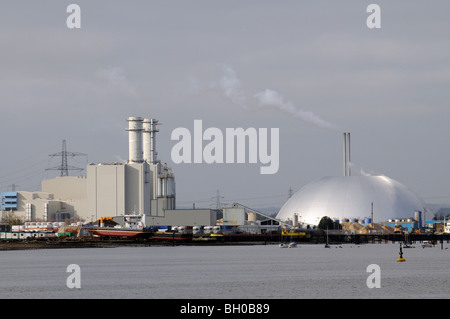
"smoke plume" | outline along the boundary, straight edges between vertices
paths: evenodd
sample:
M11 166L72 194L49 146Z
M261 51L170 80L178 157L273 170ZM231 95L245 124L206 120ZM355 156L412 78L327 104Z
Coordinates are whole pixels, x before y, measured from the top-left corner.
M273 107L308 123L313 124L321 128L332 129L338 129L338 126L322 119L310 111L305 111L296 107L294 104L289 101L285 101L283 97L277 92L267 88L265 91L258 93L254 95L258 102L260 107L265 106ZM242 88L242 84L235 71L229 65L223 65L223 75L218 84L213 86L220 87L224 94L232 103L244 108L244 109L248 109L248 101L246 93Z
M322 119L310 111L306 111L299 109L293 104L289 101L285 101L283 97L277 92L273 90L267 89L265 91L255 94L255 96L258 100L261 106L271 106L276 108L306 122L310 123L322 128L331 129L337 129L338 126Z
M247 102L247 98L245 92L243 91L241 82L237 76L235 71L230 67L224 64L223 69L223 75L219 82L219 86L223 91L226 96L235 104L244 108L248 108Z

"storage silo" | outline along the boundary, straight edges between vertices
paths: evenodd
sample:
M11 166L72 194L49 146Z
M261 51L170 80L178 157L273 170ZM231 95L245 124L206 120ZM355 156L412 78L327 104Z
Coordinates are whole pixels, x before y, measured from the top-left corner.
M317 225L321 218L325 216L338 216L342 218L356 218L359 216L370 213L372 201L374 204L374 220L381 222L390 219L399 219L405 216L412 216L415 211L425 206L425 202L402 184L385 176L348 176L344 177L325 177L306 185L293 195L281 208L276 218L282 220L293 219L295 212L302 211L300 222ZM371 222L368 217L365 222Z
M344 176L330 177L324 177L306 185L294 194L281 208L276 218L285 221L292 220L297 212L302 212L300 222L317 226L323 216L333 216L340 219L353 219L371 213L371 203L374 208L373 220L366 219L365 224L375 221L381 222L390 219L398 219L413 215L415 211L425 207L425 202L404 185L384 175L366 175L352 176L350 169L351 165L350 158L350 133L344 133L344 147L343 151L344 167Z
M417 209L414 213L414 219L417 223L418 224L418 228L422 228L423 226L422 216L422 212L418 210Z

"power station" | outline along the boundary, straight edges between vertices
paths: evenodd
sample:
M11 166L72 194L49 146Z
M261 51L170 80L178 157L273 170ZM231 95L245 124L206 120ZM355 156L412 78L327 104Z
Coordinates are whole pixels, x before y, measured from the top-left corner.
M156 134L161 123L156 119L137 117L128 117L126 130L128 134L128 162L105 162L88 164L86 177L76 177L61 173L57 178L42 180L42 192L13 191L0 194L1 199L0 210L4 214L10 211L27 221L78 221L95 222L103 217L126 218L123 216L140 215L145 226L172 226L181 225L190 226L233 225L247 225L252 222L245 210L250 208L238 204L220 209L177 209L175 177L170 168L159 160L156 148ZM303 225L316 225L324 215L340 221L348 220L365 219L371 207L375 207L376 221L408 218L418 211L425 210L425 203L405 186L396 181L385 176L351 175L350 143L350 133L344 133L343 154L343 177L325 177L305 186L290 197L280 210L275 218L256 212L266 219L282 224ZM69 168L63 156L61 170ZM62 155L73 154L66 151L64 142Z
M157 217L164 217L164 210L175 210L175 179L169 168L158 160L155 145L158 121L153 119L144 119L140 117L129 117L127 130L129 135L129 157L127 163L108 163L90 164L87 168L87 209L96 219L106 216L116 216L134 213Z
M86 177L67 176L63 174L57 178L42 180L42 192L15 191L2 193L2 212L13 211L18 216L22 217L27 221L37 220L50 221L78 220L95 221L103 217L117 217L131 214L144 215L145 226L158 225L215 225L220 214L217 210L207 209L176 209L176 191L175 178L170 168L158 159L156 148L156 134L158 130L159 121L155 119L138 117L128 117L127 122L129 157L127 163L113 162L92 163L88 164Z

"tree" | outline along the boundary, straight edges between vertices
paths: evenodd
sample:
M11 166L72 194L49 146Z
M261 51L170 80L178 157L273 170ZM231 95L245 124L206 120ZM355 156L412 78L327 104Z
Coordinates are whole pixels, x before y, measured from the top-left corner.
M23 225L24 223L24 222L23 218L19 217L12 212L8 212L4 214L2 221L3 224L11 225Z
M339 223L335 222L333 222L333 220L327 216L325 216L321 218L318 225L318 229L326 230L327 228L330 230L337 229L341 229L341 225Z

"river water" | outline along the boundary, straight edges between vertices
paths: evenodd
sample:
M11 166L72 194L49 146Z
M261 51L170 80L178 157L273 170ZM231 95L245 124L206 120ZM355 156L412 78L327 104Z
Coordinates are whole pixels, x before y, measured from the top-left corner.
M281 249L276 245L216 246L134 247L28 250L0 252L0 298L106 298L110 299L123 298L240 299L342 298L448 298L450 294L450 251L447 244L430 248L423 248L417 243L415 248L403 249L405 262L396 262L399 255L399 244L333 245L329 250L320 245L301 245L296 248ZM76 279L69 281L79 283L80 288L68 288L67 277L76 275ZM80 268L74 273L66 271L70 264L76 264ZM368 288L368 277L372 283L378 282L381 288ZM367 267L376 264L380 269L374 273ZM372 278L378 274L379 281Z

